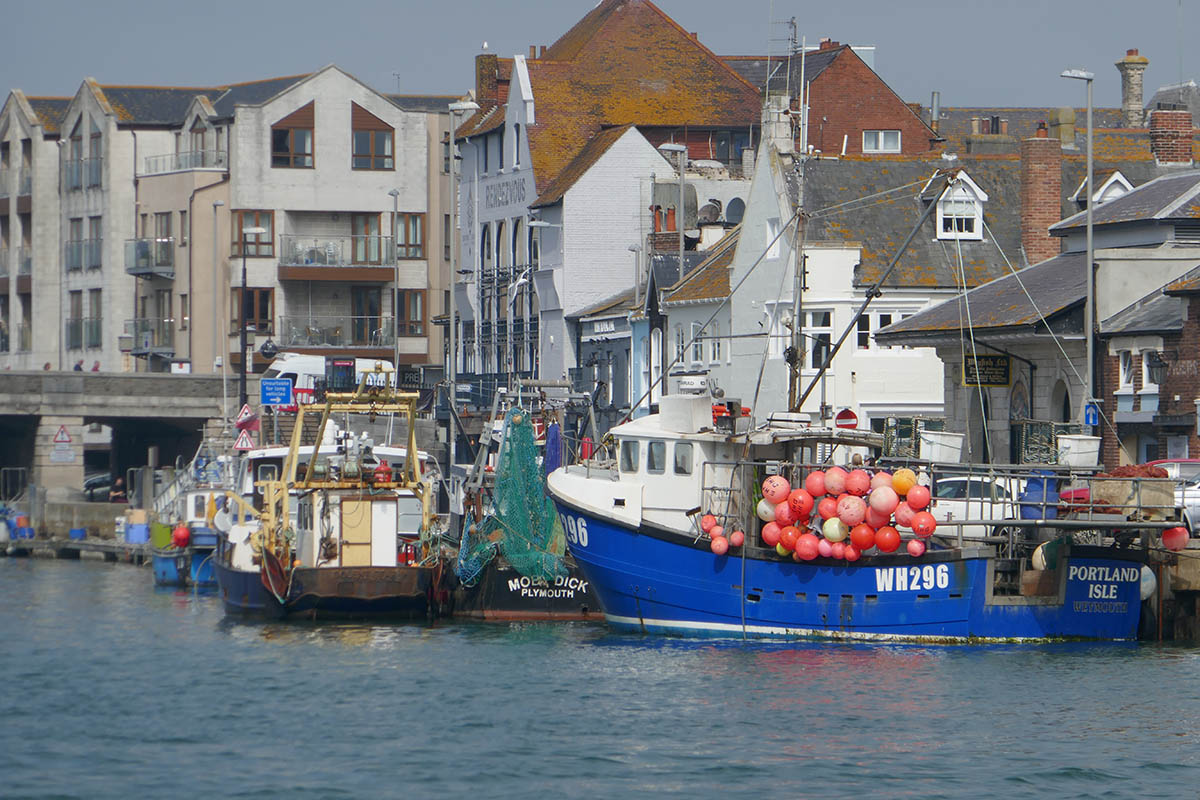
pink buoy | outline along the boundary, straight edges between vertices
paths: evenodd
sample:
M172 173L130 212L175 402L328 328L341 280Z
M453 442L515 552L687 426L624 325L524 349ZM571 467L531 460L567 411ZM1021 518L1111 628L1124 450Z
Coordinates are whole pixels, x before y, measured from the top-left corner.
M930 492L928 488L918 484L909 489L905 501L914 511L922 511L928 506L931 498Z
M818 470L809 474L805 480L805 490L814 498L820 497L826 494L825 472Z
M898 531L894 528L889 526L885 526L877 531L875 535L875 546L883 553L892 553L899 547L901 539Z
M869 549L875 545L876 529L868 524L860 524L851 529L849 536L851 544L861 552Z
M723 526L715 525L709 532L710 537L722 537L725 535Z
M860 558L861 554L860 550L852 544L845 546L844 555L845 560L849 562L855 562Z
M827 520L836 516L837 512L838 501L834 497L825 496L818 502L817 506L818 514L822 520Z
M861 497L865 496L870 492L871 477L864 469L855 469L850 472L847 477L845 483L845 488L847 492L853 495Z
M826 539L820 539L818 542L818 555L824 558L832 557L832 543Z
M717 522L716 517L711 514L705 514L701 519L700 526L701 530L706 533L710 532Z
M781 529L780 536L779 546L790 552L794 550L798 539L801 533L796 527L789 525Z
M845 484L847 476L847 472L840 467L833 467L825 471L825 489L827 494L839 495L845 491Z
M729 537L729 543L731 547L739 547L743 546L745 538L744 532L740 530L734 530Z
M762 541L769 547L774 547L779 543L780 539L781 526L777 523L771 522L763 526L761 533Z
M711 538L710 547L713 553L718 556L722 556L727 553L729 546L728 540L722 536L718 536Z
M831 554L834 559L843 559L847 545L842 542L836 542L831 545Z
M876 529L888 524L891 520L891 513L880 513L868 505L867 511L865 519L865 523Z
M920 539L912 539L907 542L907 550L910 555L914 557L921 557L926 551L925 542Z
M889 472L881 471L874 474L871 479L871 488L872 490L881 486L891 486L892 482L892 476Z
M871 491L869 502L872 508L881 514L890 515L894 512L900 501L894 489L889 486L881 486Z
M1185 549L1189 539L1189 535L1186 527L1179 526L1167 529L1162 532L1161 536L1163 547L1171 551L1177 552Z
M775 521L784 526L793 524L797 519L789 502L785 501L775 505Z
M792 508L794 520L807 520L810 516L815 502L813 497L806 489L800 488L796 488L789 494L788 503Z
M913 531L918 537L927 538L933 534L937 527L937 521L929 512L923 511L915 513L912 519L911 526Z
M817 557L819 550L819 539L813 534L809 533L805 533L798 540L795 552L800 559L807 561L811 561Z
M894 514L897 526L904 527L911 527L912 520L916 512L904 502L900 502L896 508Z
M762 485L763 497L775 505L785 501L790 493L790 486L787 480L779 475L772 475L765 479Z
M837 508L838 518L849 527L852 527L862 523L866 514L866 504L862 498L854 495L848 495L838 501Z

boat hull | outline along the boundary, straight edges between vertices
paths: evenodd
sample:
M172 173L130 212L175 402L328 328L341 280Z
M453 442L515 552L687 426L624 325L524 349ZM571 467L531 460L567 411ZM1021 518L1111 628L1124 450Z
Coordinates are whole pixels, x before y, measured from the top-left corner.
M630 528L556 497L573 556L599 597L607 622L616 628L662 634L768 638L832 638L952 642L1080 639L1089 640L1136 640L1140 609L1140 555L1135 551L1075 546L1060 560L1054 591L1040 596L994 596L994 571L998 564L990 549L932 550L917 560L906 555L871 556L853 564L825 558L799 564L750 547L745 558L738 553L715 557L705 542L649 527Z
M484 569L477 582L470 587L457 582L451 593L453 617L503 621L510 620L602 621L599 600L589 582L576 565L569 566L566 577L547 582L525 577L509 565L493 559Z
M213 548L188 547L186 548L156 548L153 553L152 560L155 586L178 587L215 588L217 584L213 566Z

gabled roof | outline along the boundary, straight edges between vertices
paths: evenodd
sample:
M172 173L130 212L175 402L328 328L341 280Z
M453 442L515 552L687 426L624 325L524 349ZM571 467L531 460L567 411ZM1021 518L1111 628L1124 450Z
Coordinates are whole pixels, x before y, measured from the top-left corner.
M604 0L537 58L525 60L536 108L536 123L528 127L528 138L538 194L544 193L551 182L569 165L592 135L603 127L633 124L637 126L727 128L758 125L761 101L757 90L648 0ZM457 131L459 137L483 133L503 123L503 110L482 100L480 110Z
M1165 295L1160 289L1141 299L1100 323L1100 336L1164 333L1177 332L1182 329L1187 313L1187 302L1185 298Z
M236 105L255 105L265 102L298 83L310 77L315 73L272 78L230 85L223 88L213 101L214 110L221 117L233 117Z
M738 225L729 232L705 253L707 257L698 267L672 286L665 290L663 297L663 305L705 302L725 299L730 293L730 267L734 258L742 227Z
M1190 171L1164 175L1156 178L1126 194L1093 209L1093 225L1099 225L1138 221L1200 218L1200 171ZM1050 227L1051 233L1061 234L1086 224L1086 209Z
M594 318L600 319L605 318L626 316L633 307L633 299L634 293L632 288L627 288L573 314L568 315L568 317L583 320Z
M535 208L548 206L560 201L566 193L610 148L618 140L631 129L631 124L602 130L594 135L577 155L546 187L530 207Z
M876 336L880 341L891 338L900 341L909 341L924 335L942 335L965 329L968 324L968 306L971 327L976 330L1037 326L1043 317L1049 319L1083 303L1086 295L1085 254L1078 252L1063 254L972 289L965 293L883 328Z
M790 58L778 56L720 56L724 61L750 83L761 90L765 90L769 77L772 89L777 91L786 85L792 87L792 94L798 96L803 62L804 81L812 81L824 71L844 50L849 49L847 45L809 51L802 58L798 53Z
M1176 294L1180 295L1200 293L1200 266L1197 266L1164 287L1163 291L1169 294Z
M38 120L42 124L44 133L58 133L72 98L52 97L26 97L28 102Z
M177 125L181 123L193 99L198 95L214 96L220 91L211 87L159 87L98 85L99 90L117 117L118 124L157 125Z

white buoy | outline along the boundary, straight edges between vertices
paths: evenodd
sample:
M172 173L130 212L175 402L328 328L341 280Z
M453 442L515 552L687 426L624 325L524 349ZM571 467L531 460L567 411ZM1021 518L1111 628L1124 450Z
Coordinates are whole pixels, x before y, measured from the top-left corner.
M1140 575L1140 596L1142 601L1147 600L1155 594L1157 590L1157 580L1153 571L1146 565L1142 565Z

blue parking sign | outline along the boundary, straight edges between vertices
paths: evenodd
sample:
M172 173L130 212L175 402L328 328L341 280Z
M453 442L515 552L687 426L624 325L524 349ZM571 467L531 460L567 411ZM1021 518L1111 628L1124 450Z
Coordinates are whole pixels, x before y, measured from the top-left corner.
M291 378L263 378L260 385L260 401L262 406L288 406L293 404L293 387Z

